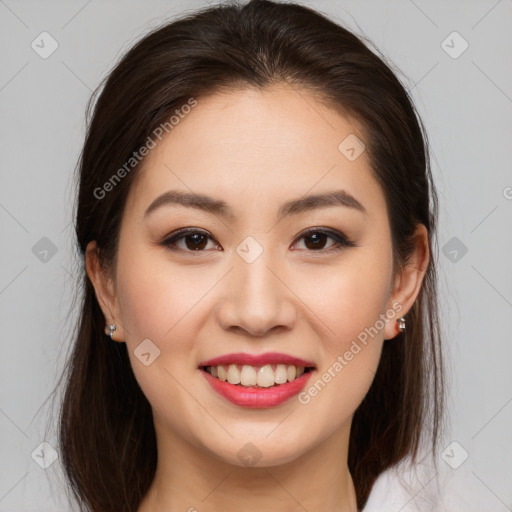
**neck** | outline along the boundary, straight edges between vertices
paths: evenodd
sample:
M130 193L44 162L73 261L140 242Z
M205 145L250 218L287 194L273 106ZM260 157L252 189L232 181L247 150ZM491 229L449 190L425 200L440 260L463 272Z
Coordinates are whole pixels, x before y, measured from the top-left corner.
M264 467L246 467L233 465L218 459L205 450L191 444L165 429L155 418L155 429L157 433L158 463L154 480L140 507L138 512L240 512L254 512L264 510L278 510L288 512L299 510L328 510L332 512L357 512L355 488L347 464L350 424L344 426L311 450L289 463Z

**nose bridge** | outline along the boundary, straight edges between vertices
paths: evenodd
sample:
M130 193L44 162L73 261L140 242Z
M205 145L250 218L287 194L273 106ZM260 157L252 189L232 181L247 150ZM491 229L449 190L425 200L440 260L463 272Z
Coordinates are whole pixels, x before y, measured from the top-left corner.
M224 296L223 306L218 310L220 324L226 329L237 327L245 330L251 334L260 336L277 326L290 328L295 320L295 309L291 300L290 292L281 280L285 281L284 276L279 278L279 274L283 273L283 265L279 264L275 254L270 250L261 250L259 255L254 259L246 256L256 249L250 240L248 247L242 243L237 249L237 254L233 254L233 269L229 276L230 283ZM249 251L243 251L249 247Z

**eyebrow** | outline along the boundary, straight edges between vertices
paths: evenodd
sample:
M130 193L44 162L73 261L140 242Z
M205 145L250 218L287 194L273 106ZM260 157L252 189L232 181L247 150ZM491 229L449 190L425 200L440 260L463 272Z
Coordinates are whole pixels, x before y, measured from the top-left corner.
M148 217L154 211L164 206L180 205L197 209L216 215L223 217L232 221L236 219L232 210L225 201L202 194L186 192L175 190L169 190L159 196L149 205L144 214L144 218ZM278 210L278 220L291 215L296 215L304 212L322 208L333 207L344 207L353 209L367 215L367 211L364 207L357 199L347 192L343 190L336 190L330 192L306 196L284 203Z

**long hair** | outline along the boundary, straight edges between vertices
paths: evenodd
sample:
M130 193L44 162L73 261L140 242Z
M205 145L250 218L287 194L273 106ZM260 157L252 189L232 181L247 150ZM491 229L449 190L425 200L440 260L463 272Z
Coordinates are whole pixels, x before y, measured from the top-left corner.
M435 455L443 421L444 389L437 291L436 262L437 197L431 174L427 135L409 94L389 66L356 35L312 9L290 3L253 0L248 3L212 6L164 24L138 41L119 61L93 94L87 106L87 134L77 167L78 181L75 227L81 266L77 295L80 306L70 354L61 378L65 385L59 419L59 448L67 482L81 508L91 512L131 512L137 510L154 477L157 460L156 440L151 408L134 377L125 344L109 342L104 333L105 321L83 263L87 244L95 239L99 248L101 261L106 269L115 269L119 230L127 195L140 166L139 162L102 197L97 191L126 163L156 129L191 99L226 90L248 87L264 88L281 82L313 93L321 101L362 125L371 171L384 191L390 223L395 270L407 262L413 247L411 236L417 223L426 225L431 256L418 298L407 315L407 330L383 345L380 364L370 389L354 415L350 434L348 464L356 489L358 508L363 509L377 476L408 457L415 461L424 434Z

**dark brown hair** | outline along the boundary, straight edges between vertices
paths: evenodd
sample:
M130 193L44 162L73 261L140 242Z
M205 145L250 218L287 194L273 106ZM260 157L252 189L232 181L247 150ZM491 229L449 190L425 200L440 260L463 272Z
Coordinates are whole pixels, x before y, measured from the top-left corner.
M115 268L119 230L128 191L141 164L136 165L101 198L95 192L143 146L154 130L187 102L223 90L247 87L263 88L282 83L310 92L327 104L360 124L373 173L384 191L390 223L395 269L406 263L413 247L411 236L418 222L428 229L431 257L419 296L407 316L407 330L384 344L380 364L371 387L354 415L349 446L349 467L356 489L358 508L362 509L379 474L410 456L415 462L425 433L435 456L443 420L444 392L436 278L436 240L437 198L431 175L427 134L408 93L389 66L356 35L317 12L300 5L253 0L245 5L232 4L210 7L163 25L142 38L123 56L92 96L87 108L87 135L78 164L79 178L75 226L80 258L80 309L70 356L62 376L66 381L59 419L59 446L66 478L81 508L93 512L135 512L154 478L157 460L156 441L151 409L133 374L125 343L111 343L104 335L105 320L84 267L85 248L90 241L96 240L105 269Z

